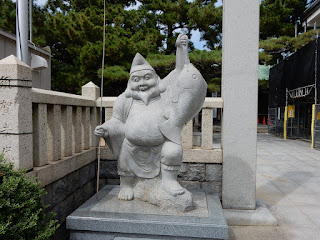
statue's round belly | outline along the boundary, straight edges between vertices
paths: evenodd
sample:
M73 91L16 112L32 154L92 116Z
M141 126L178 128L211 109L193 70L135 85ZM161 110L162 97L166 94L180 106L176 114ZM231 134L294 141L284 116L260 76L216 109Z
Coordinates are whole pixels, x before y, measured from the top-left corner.
M158 126L165 121L165 120L161 113L157 113L157 110L152 113L147 113L139 112L138 114L130 113L126 122L125 129L125 137L132 143L137 145L146 146L157 146L164 143L165 138L160 131Z
M145 125L136 124L135 127L126 128L125 136L130 142L137 145L146 146L157 146L163 143L164 143L165 139L163 135L161 133L158 128L158 126L150 126L149 124L149 128L146 128L146 122Z

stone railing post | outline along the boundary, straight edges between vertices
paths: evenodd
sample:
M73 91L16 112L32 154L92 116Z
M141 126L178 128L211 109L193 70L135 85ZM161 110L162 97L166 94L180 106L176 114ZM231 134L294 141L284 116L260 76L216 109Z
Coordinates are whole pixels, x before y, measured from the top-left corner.
M99 98L100 94L100 88L93 83L94 82L90 82L82 86L82 96L85 97L86 97L91 100L95 101Z
M184 149L192 149L193 143L193 120L190 120L184 127L182 133L182 145Z
M67 157L72 155L72 126L72 106L64 106L62 109L62 122L61 131L62 129L61 137L62 155L63 157Z
M202 117L201 136L201 148L209 150L212 149L213 141L213 136L212 138L213 132L213 109L211 108L203 108L202 111Z
M259 38L259 0L229 0L223 2L223 37L222 70L222 96L224 104L222 127L223 169L222 198L223 208L240 209L256 209L256 165L257 125L256 121L257 113L258 80L258 60Z
M4 157L14 164L15 169L21 168L29 170L33 168L33 161L32 118L32 101L31 97L32 79L32 75L31 68L14 56L12 55L4 59L0 60L0 154L4 154Z
M98 139L94 134L94 130L97 125L99 125L99 115L98 117L99 112L98 112L96 107L93 107L90 111L90 116L86 116L90 118L90 122L88 132L89 136L88 137L89 143L88 143L90 147L96 147L98 144ZM94 82L90 82L82 86L82 96L89 98L91 100L95 101L99 98L100 94L100 88L93 83ZM89 113L85 113L88 114L89 114Z

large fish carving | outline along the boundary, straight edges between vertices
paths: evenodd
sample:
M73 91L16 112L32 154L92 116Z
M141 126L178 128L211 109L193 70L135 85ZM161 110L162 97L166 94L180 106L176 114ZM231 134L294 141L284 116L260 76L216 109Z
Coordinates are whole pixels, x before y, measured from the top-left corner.
M181 52L177 52L177 64L176 69L171 72L167 77L160 82L165 85L166 91L161 96L165 101L164 107L167 119L165 123L161 124L159 128L163 135L172 141L178 144L181 144L181 133L184 125L197 115L203 106L207 91L207 84L201 74L190 62L187 53L187 49L184 44L181 48ZM181 40L187 36L184 35L179 36L177 41ZM181 54L184 59L181 60Z

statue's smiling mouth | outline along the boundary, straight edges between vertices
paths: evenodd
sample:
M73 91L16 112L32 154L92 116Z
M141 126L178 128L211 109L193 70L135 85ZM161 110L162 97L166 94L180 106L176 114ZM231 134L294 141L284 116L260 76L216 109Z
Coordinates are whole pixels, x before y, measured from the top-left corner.
M139 85L139 90L141 91L145 91L148 90L148 86L146 85L141 85L140 87Z

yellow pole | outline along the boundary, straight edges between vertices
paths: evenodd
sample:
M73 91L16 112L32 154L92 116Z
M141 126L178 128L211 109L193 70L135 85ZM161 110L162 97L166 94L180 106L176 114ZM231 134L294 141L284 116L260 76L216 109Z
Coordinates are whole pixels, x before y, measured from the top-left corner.
M283 131L284 133L284 138L286 141L287 137L287 125L288 111L288 106L285 106L284 121Z
M315 117L315 104L313 104L312 107L312 115L311 130L311 135L312 139L311 146L312 150L314 147L314 136L315 138L314 133Z

